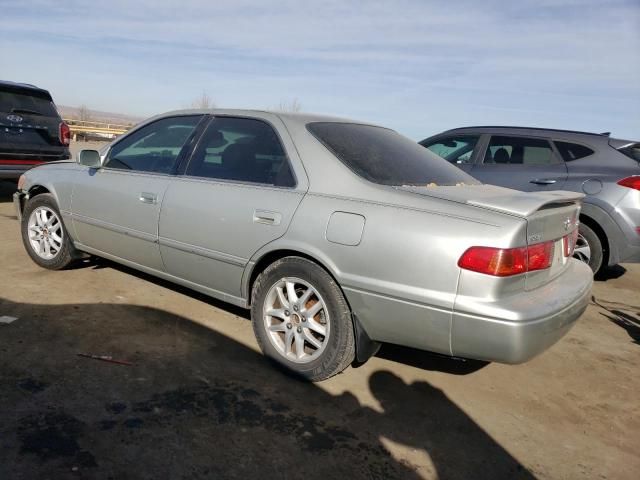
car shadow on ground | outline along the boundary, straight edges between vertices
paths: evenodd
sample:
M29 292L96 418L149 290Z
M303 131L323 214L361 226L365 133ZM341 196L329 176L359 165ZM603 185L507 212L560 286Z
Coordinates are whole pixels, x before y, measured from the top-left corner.
M640 306L635 306L614 302L610 302L602 300L598 300L592 295L592 302L606 312L599 313L613 323L626 330L629 336L635 344L640 345Z
M605 282L611 280L619 278L627 272L626 268L621 265L614 265L604 269L596 275L594 276L594 280L601 282Z
M488 362L455 358L397 345L384 344L375 356L395 362L430 371L438 371L458 375L464 375L476 372L489 364ZM109 260L97 257L91 257L75 264L70 268L90 268L95 269L112 268L124 273L155 283L164 287L208 304L214 307L250 321L250 314L249 310L235 306L225 302L217 300L193 290L128 267Z
M513 457L440 390L423 380L408 384L390 371L375 371L368 379L369 390L381 408L364 405L352 394L331 395L317 385L305 383L274 368L263 356L233 339L174 314L153 308L119 304L42 305L15 303L0 299L0 314L18 317L13 323L1 325L0 348L4 359L0 366L0 438L3 460L0 464L0 478L75 478L79 475L94 478L424 478L535 478ZM409 450L425 452L432 464L419 467L389 452L386 440ZM132 367L79 357L78 353L106 355L132 362Z

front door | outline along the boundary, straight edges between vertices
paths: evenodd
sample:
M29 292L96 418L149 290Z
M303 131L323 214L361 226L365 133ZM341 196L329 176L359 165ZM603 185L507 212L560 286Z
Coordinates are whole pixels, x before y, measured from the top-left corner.
M497 135L491 135L482 155L479 157L469 173L483 183L497 185L523 191L561 190L567 179L567 169L563 160L557 156L548 140L544 138Z
M261 119L217 116L209 124L190 160L184 176L175 178L167 190L160 215L159 238L161 253L168 273L223 294L237 298L241 297L241 283L243 272L250 258L263 246L284 234L306 190L306 177L284 128L278 133L271 124ZM270 121L278 124L277 116Z
M134 131L113 145L107 154L101 169L86 168L77 178L72 197L72 220L78 241L85 246L156 270L163 270L158 244L158 222L161 204L180 157L186 153L186 146L202 116L193 115L163 118Z

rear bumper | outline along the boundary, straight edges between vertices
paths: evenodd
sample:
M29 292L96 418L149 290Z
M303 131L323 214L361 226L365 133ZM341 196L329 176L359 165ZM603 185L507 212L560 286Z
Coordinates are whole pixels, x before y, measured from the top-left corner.
M587 265L573 259L570 265L565 272L547 285L532 291L523 292L503 302L492 302L490 310L504 312L499 317L483 314L487 309L486 303L480 302L473 308L473 302L465 302L466 312L454 311L452 322L451 340L452 354L460 357L514 364L525 362L550 347L566 334L585 310L590 299L593 280L591 271Z
M29 165L13 166L13 165L9 167L5 166L0 166L0 179L11 180L16 180L25 172L36 165Z

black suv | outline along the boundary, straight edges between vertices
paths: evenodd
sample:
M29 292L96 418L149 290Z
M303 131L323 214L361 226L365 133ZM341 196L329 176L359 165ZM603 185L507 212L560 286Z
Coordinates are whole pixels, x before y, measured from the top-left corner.
M49 92L32 85L5 81L0 81L0 179L16 180L26 170L44 162L67 159L70 155L68 146L70 141L70 131L68 125L60 117Z

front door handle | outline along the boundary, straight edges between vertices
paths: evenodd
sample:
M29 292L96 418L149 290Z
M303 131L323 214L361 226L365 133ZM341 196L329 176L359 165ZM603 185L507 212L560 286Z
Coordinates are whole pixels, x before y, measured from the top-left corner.
M282 215L277 212L255 209L253 216L253 223L259 223L271 225L278 225L281 223Z
M156 204L157 200L157 195L153 193L145 192L141 192L143 193L140 193L139 199L142 203L151 204Z
M541 185L547 185L554 184L558 181L554 179L533 179L535 180L531 180L530 183Z

